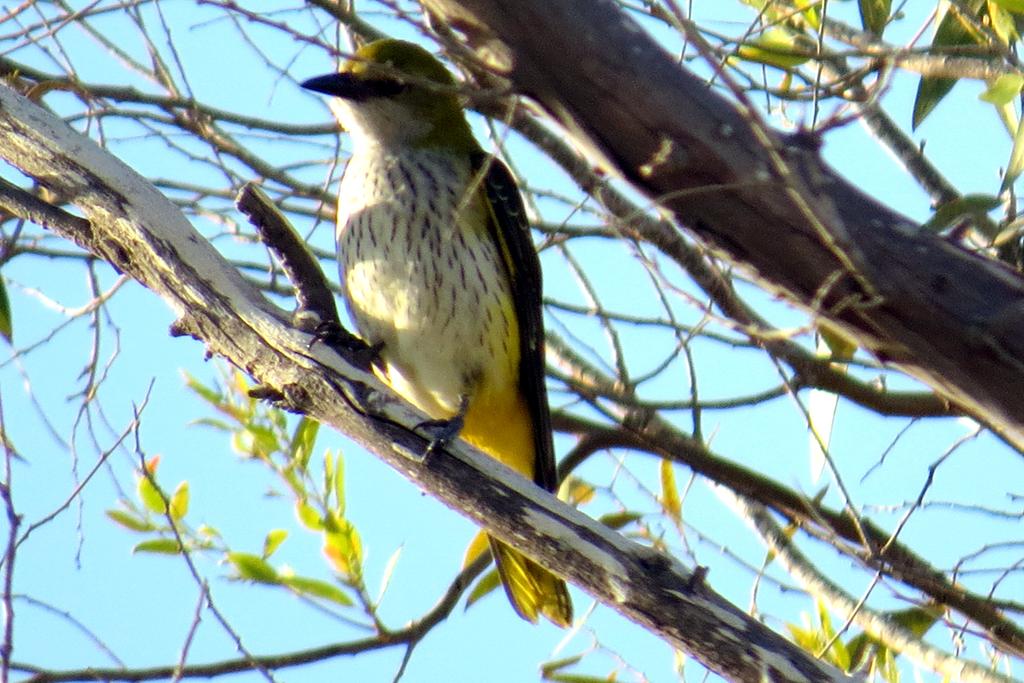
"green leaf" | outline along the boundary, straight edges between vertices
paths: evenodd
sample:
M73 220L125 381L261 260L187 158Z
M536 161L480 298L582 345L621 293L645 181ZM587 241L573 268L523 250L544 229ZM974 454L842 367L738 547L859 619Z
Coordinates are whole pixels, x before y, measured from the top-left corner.
M801 49L800 44L807 38L803 35L782 27L777 26L766 30L752 42L740 46L737 52L738 56L744 59L785 69L795 67L808 61L810 57L806 46Z
M821 24L820 7L820 0L795 0L794 5L801 10L799 17L805 21L810 27L816 31L820 29Z
M991 83L986 91L982 93L979 97L983 101L991 103L997 106L1003 106L1013 101L1020 93L1024 85L1024 76L1017 74L1004 74Z
M541 672L546 681L548 675L556 673L561 670L577 664L582 660L583 655L575 655L569 657L544 663L541 666Z
M661 494L660 501L664 510L673 520L677 522L681 520L681 502L676 482L674 469L671 461L663 457L660 463Z
M293 434L289 447L290 458L301 470L305 471L314 448L320 423L307 417L303 417L299 422Z
M818 630L801 628L793 624L786 624L787 628L790 632L793 641L800 647L806 651L816 655L823 644Z
M328 449L324 457L324 479L323 484L324 496L329 506L332 493L336 501L333 510L338 516L344 516L346 501L344 486L344 462L340 453L336 456Z
M382 573L380 590L376 600L378 604L382 601L394 572L396 568L403 549L400 545L392 554L389 558Z
M312 578L296 576L280 577L281 583L304 595L327 600L346 607L353 605L353 601L346 593L336 586L324 581Z
M1020 38L1017 26L1017 21L1020 17L1016 16L997 0L988 0L987 5L988 19L993 31L1004 46L1009 46ZM1024 6L1023 0L1016 0L1015 5ZM1021 10L1015 10L1019 14Z
M488 552L490 547L489 538L483 531L478 531L471 540L464 554L462 564L460 568L464 569L477 560L477 558Z
M788 539L792 540L798 528L797 524L789 523L782 530L783 535ZM766 553L765 559L762 566L766 567L774 561L777 555L774 549L769 549Z
M941 607L934 605L927 605L923 607L914 607L891 613L887 617L900 626L908 630L916 636L921 639L941 617L943 613Z
M851 639L847 644L847 648L850 654L850 670L861 668L866 656L871 652L875 643L867 634L861 633Z
M560 497L572 506L577 507L585 504L591 501L596 493L593 484L577 476L570 476L564 481L560 487Z
M335 496L336 508L339 514L344 514L346 504L344 466L344 460L342 454L338 453L334 459L334 470L332 480L333 491Z
M1024 0L990 0L991 3L1008 11L1019 14L1024 14Z
M950 6L946 11L936 31L932 44L932 48L970 46L981 43L984 38L977 35L973 29L965 23L956 9ZM956 79L929 77L922 77L919 82L913 110L912 128L916 129L955 85ZM978 15L984 0L968 0L967 5L973 15Z
M5 283L0 277L0 334L8 343L12 343L12 333L13 331L10 305Z
M141 532L154 531L157 527L146 519L132 512L114 509L106 511L106 515L113 521L123 527L132 531Z
M232 438L232 445L235 450L242 455L256 457L262 459L268 458L271 454L280 450L280 444L274 431L262 425L249 423Z
M815 605L817 612L818 621L821 628L822 635L826 641L834 638L835 634L831 621L831 617L824 602L820 600L816 600Z
M467 611L473 604L493 591L501 585L500 577L497 570L491 570L485 574L476 584L467 597L466 607Z
M191 424L210 427L220 431L229 432L234 430L234 426L222 420L208 417L204 417L192 421Z
M601 515L598 519L599 522L614 530L618 530L642 518L643 514L631 511L621 511Z
M954 225L962 219L969 219L977 223L990 220L986 214L1001 205L1000 198L989 195L971 194L946 203L937 208L932 217L920 227L925 230L937 233Z
M1013 145L1000 190L1001 193L1007 191L1013 184L1020 175L1024 166L1024 116L1018 123Z
M292 463L278 470L280 475L288 486L296 500L308 498L308 493L305 486L305 481L303 477L296 474L296 469Z
M147 510L160 515L167 513L167 506L164 497L149 477L143 475L138 477L137 488L137 495Z
M827 654L831 662L840 669L844 671L850 671L851 667L851 655L845 643L839 638L835 638L831 643L830 648Z
M281 579L275 569L261 557L252 554L239 552L228 552L227 558L235 568L240 578L266 584L276 584L281 583Z
M166 538L154 539L141 542L135 545L132 550L133 553L177 554L181 551L181 547L176 539Z
M598 676L579 674L566 673L564 674L552 674L545 679L554 683L607 683L616 679L608 676Z
M876 666L882 677L888 683L899 683L900 677L900 673L893 653L887 648L882 648L875 656Z
M288 536L288 531L281 529L274 529L268 532L264 540L263 549L263 559L269 558L278 548Z
M188 510L190 497L189 492L189 486L187 481L182 481L176 488L170 499L168 511L173 520L180 520L186 515Z
M188 388L214 407L220 407L224 402L224 396L218 391L201 383L200 381L187 372L183 372L186 385Z
M859 0L859 7L862 25L865 30L873 33L878 36L881 36L891 13L891 0Z
M207 539L217 539L222 537L218 529L207 524L201 524L197 530L197 533L201 536Z
M324 530L324 525L321 513L304 501L300 500L296 502L296 515L300 522L304 526L309 530L318 532Z
M361 574L363 554L360 536L354 526L347 519L340 519L336 522L338 530L332 530L330 524L324 534L323 552L332 564L335 570L344 576L357 576Z
M829 645L829 649L825 654L826 659L844 671L850 670L850 654L845 645L836 635L828 609L824 602L816 599L815 604L819 627L816 631L812 628L806 629L797 629L790 627L792 633L800 632L799 644L817 655L825 645Z
M796 0L781 3L776 0L741 0L746 4L755 8L764 19L766 24L778 24L783 23L802 30L806 25L816 30L820 27L820 0Z
M822 341L830 352L830 359L836 362L843 363L852 359L858 347L857 343L845 334L841 329L826 322L819 322L818 331Z
M851 656L845 644L841 639L837 639L833 645L834 661L837 666L844 671L852 671L851 660Z

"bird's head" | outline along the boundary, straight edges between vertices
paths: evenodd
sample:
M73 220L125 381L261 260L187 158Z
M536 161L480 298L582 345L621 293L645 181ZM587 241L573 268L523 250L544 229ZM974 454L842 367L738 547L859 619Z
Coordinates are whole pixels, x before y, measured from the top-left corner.
M334 96L332 109L342 125L352 136L356 146L361 144L450 149L457 151L473 151L477 148L456 93L456 82L446 68L424 48L409 42L393 39L384 39L369 43L361 48L334 73L309 79L301 84L304 88Z

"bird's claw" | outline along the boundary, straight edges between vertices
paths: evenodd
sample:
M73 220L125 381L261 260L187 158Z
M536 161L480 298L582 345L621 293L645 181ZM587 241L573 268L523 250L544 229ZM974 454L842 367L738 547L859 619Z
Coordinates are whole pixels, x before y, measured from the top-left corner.
M368 344L362 339L354 335L335 321L326 321L318 324L313 331L313 337L307 346L310 350L318 343L322 343L343 355L359 367L369 372L380 359L380 354L384 343Z
M413 432L424 431L431 439L424 453L424 458L437 451L444 450L452 441L458 437L464 425L464 416L461 412L450 418L446 419L426 420L414 426Z

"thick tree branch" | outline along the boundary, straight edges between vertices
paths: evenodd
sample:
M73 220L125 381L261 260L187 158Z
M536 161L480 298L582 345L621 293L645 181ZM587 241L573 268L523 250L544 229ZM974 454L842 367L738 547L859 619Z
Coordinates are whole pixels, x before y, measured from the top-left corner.
M319 345L309 351L306 336L287 326L285 314L265 301L192 227L177 209L141 177L49 113L5 87L0 87L0 157L77 206L89 221L88 229L72 230L66 235L154 291L179 315L175 330L189 333L284 397L288 406L346 433L427 491L491 533L523 551L605 603L734 681L842 681L843 674L815 659L714 594L699 577L673 559L629 541L564 504L500 464L459 442L444 453L421 459L427 443L411 429L426 417L402 402L374 378Z
M632 182L711 246L752 270L764 285L845 330L873 354L925 382L989 426L1020 450L1024 447L1024 280L1009 268L921 231L909 220L859 191L820 161L816 140L806 136L782 136L764 127L751 107L738 107L711 90L704 81L685 70L612 1L526 0L512 4L493 0L425 0L430 9L463 34L490 67L510 79L515 89L536 99L582 147L592 150L601 164Z
M649 216L579 158L566 140L517 107L511 119L511 126L540 148L566 172L574 181L620 221L622 233L652 244L681 267L728 318L744 328L753 340L773 356L785 362L794 370L793 388L814 387L839 394L851 401L881 414L922 417L929 416L956 415L960 412L943 397L923 392L895 392L874 387L836 369L832 363L816 356L799 343L776 333L769 323L737 295L729 279L710 260L704 250L691 244L667 221ZM501 118L501 111L494 109L486 112Z

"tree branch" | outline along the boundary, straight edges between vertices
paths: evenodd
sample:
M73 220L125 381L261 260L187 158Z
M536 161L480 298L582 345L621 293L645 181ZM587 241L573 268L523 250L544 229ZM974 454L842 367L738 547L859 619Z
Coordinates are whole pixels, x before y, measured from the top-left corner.
M727 493L724 497L740 512L755 529L762 540L790 575L799 580L809 592L826 603L846 619L855 623L884 645L911 658L927 669L938 672L954 680L969 681L975 683L1013 683L1013 679L976 663L951 656L928 644L920 637L883 614L866 607L821 573L803 555L762 505Z
M818 140L805 135L785 137L766 128L752 107L733 105L679 65L611 0L600 0L582 5L566 0L525 0L512 6L498 0L426 0L430 9L462 34L491 69L509 78L516 90L537 100L583 149L588 149L606 169L624 177L716 250L750 269L764 286L838 326L876 356L927 383L1022 451L1024 445L1024 303L1024 279L1006 267L920 230L910 220L875 201L838 176L818 157Z
M65 235L145 285L167 302L179 317L173 330L202 339L210 353L220 354L284 397L287 405L345 433L376 454L409 479L498 538L523 551L605 603L728 678L738 681L843 681L845 677L721 599L703 583L700 572L691 572L673 559L632 542L564 504L494 460L459 441L442 454L422 459L428 443L412 430L427 417L409 407L372 376L319 345L310 351L307 336L286 326L287 315L269 303L197 233L177 209L140 176L54 116L5 87L0 87L0 157L80 208L90 222L91 230L71 230Z

